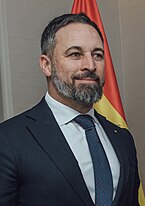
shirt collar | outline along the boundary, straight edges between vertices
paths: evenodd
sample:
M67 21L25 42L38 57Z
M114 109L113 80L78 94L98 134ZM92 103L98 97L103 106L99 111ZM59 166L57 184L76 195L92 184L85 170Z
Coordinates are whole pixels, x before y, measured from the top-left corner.
M77 111L57 101L51 97L48 93L48 91L45 96L45 100L46 102L49 106L53 113L55 118L59 125L60 126L62 126L73 120L76 116L81 115L79 114L82 114ZM98 121L94 115L94 109L92 108L89 112L85 113L87 114L91 116L92 116L92 117L97 124L98 122Z

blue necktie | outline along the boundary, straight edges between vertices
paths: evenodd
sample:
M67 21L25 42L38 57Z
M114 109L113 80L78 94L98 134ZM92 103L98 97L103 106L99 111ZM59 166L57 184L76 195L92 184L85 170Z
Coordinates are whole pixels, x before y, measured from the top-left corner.
M113 186L112 179L112 175L111 173L109 164L105 153L96 130L95 127L92 117L88 115L79 115L73 120L76 122L85 130L86 137L91 155L92 160L94 169L95 187L95 205L98 206L111 206L112 204Z

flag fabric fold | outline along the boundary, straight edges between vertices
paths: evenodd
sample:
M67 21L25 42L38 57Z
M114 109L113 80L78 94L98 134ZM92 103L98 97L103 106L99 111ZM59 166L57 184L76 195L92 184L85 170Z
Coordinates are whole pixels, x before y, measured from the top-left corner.
M104 40L105 61L105 83L103 95L102 99L98 103L94 104L94 107L97 111L99 113L106 117L108 120L121 127L124 128L128 129L122 104L121 100L118 86L114 68L107 40L104 29L99 11L96 0L74 0L74 2L72 8L72 13L79 13L81 12L86 13L89 18L97 24L103 36ZM139 202L141 206L145 206L145 200L143 191L142 184L140 184L139 193Z

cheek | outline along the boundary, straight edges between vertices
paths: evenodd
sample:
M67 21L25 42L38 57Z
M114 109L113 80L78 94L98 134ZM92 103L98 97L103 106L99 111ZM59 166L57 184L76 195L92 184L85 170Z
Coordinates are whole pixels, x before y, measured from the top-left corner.
M101 84L104 80L104 71L101 71L100 78Z
M61 62L58 64L56 64L57 67L56 68L58 77L62 79L67 82L72 82L72 77L76 72L77 74L78 69L78 65L77 65L73 62L61 61L63 62Z
M104 81L104 65L100 65L99 67L98 65L97 71L96 69L97 75L99 76L101 83L103 79Z

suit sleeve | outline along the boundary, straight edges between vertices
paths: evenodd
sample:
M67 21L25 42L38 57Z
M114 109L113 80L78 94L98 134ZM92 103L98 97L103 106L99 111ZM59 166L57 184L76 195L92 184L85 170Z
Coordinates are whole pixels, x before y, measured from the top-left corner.
M131 146L129 148L130 151L129 152L130 156L131 154L130 158L134 160L135 166L134 179L133 183L134 181L133 194L133 201L132 206L139 206L139 201L138 199L139 195L139 191L140 181L138 171L138 165L137 154L133 138L129 131L127 130L129 137L132 137L130 138Z
M17 194L18 188L17 179L18 179L15 157L12 146L11 145L6 135L5 135L0 126L0 206L17 206Z
M133 198L134 196L133 202L133 206L134 206L138 205L139 206L139 192L140 181L138 171L138 164L136 150L135 151L136 156L135 154L136 162L135 174L135 178L134 182L135 181L134 191L134 195Z

